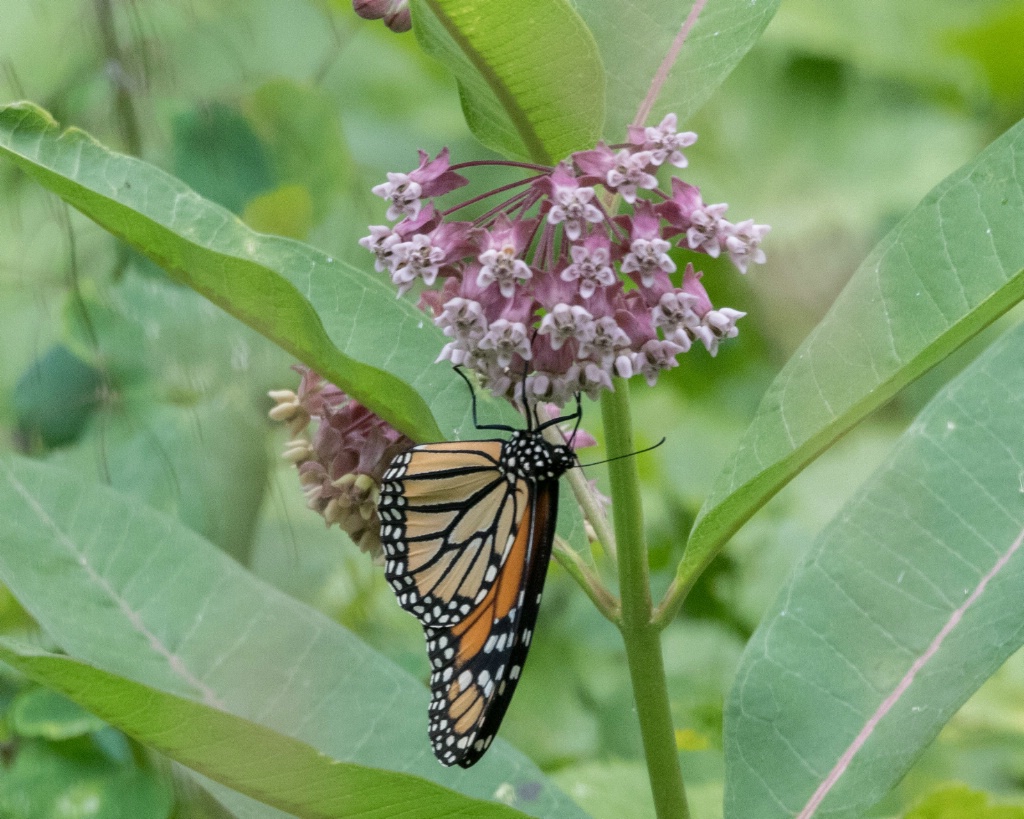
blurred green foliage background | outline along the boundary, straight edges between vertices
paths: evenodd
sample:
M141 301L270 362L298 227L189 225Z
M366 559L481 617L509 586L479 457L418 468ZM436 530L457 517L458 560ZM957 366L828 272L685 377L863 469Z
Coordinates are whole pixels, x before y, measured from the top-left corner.
M821 316L866 253L926 192L1024 114L1024 3L1019 0L859 0L788 0L753 51L688 127L701 134L685 174L711 202L729 201L731 218L771 223L767 264L740 281L707 264L716 302L747 311L740 337L711 359L697 348L653 390L634 389L641 447L667 436L667 444L641 459L655 592L665 589L699 505L774 373ZM261 576L340 621L424 679L427 667L419 625L398 609L378 567L305 508L294 472L276 458L286 435L267 420L266 390L296 385L287 355L139 258L5 164L0 165L0 446L49 458L181 518ZM162 166L259 229L301 239L362 267L371 262L355 241L383 218L385 204L368 192L387 173L415 168L417 147L434 153L447 144L457 162L488 156L464 127L454 81L418 50L415 40L354 17L346 0L154 0L0 0L0 101L29 98L106 144ZM813 465L748 524L703 579L665 638L678 741L698 815L714 815L720 800L722 702L744 643L796 557L882 457L934 388L988 342L987 334L913 386ZM641 816L649 799L621 645L615 632L558 567L553 565L529 668L503 727L503 736L526 752L596 816ZM117 734L8 674L0 674L0 816L29 816L85 782L142 800L135 816L202 815L184 792L174 801L141 752ZM1024 660L1015 658L957 715L878 815L896 815L952 779L1006 798L1024 798ZM0 589L0 631L32 635L32 625L14 600ZM586 426L597 432L597 410L591 406Z

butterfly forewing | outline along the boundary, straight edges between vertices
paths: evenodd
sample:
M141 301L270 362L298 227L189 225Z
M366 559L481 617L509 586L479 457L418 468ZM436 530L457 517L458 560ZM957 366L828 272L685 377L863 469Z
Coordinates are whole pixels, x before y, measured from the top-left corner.
M383 479L379 506L386 575L402 607L416 616L426 625L451 625L460 621L483 599L505 561L516 525L527 502L525 487L510 493L510 485L500 467L502 440L462 443L423 444L395 458Z

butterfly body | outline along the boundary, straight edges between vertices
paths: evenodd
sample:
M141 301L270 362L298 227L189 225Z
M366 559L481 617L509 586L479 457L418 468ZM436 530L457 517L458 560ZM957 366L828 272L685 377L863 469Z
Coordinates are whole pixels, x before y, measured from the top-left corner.
M560 475L578 464L570 447L548 443L537 429L513 430L510 439L422 444L396 457L383 477L379 505L386 576L401 605L423 624L431 667L429 732L435 754L443 764L470 767L483 755L497 732L522 671L536 620L555 533Z

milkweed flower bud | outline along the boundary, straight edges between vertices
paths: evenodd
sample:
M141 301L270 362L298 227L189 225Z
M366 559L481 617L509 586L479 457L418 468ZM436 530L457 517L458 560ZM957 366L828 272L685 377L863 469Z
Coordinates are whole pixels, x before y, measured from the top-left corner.
M269 394L277 402L270 412L271 419L287 422L294 436L285 446L283 457L296 466L309 507L322 515L328 526L338 524L362 550L378 559L382 552L379 536L380 524L376 509L381 478L394 456L412 446L412 441L309 368L296 366L302 377L298 391L273 391ZM305 430L311 420L317 423L311 435Z
M269 392L269 396L275 401L275 405L268 413L272 420L288 423L290 431L294 434L304 429L310 420L310 416L302 405L300 400L294 392L289 390L277 390Z
M397 33L407 32L411 27L411 17L408 5L408 0L353 0L353 8L357 15L365 19L382 19L389 29Z
M626 143L578 151L554 167L504 162L528 172L525 179L441 211L435 200L469 182L458 172L486 162L450 166L447 148L432 159L421 150L417 169L392 174L372 191L386 200L393 226L373 226L360 243L373 254L375 269L389 276L399 296L417 288L420 307L430 313L448 339L437 358L474 369L491 393L517 401L524 397L520 383L526 372L526 398L563 405L581 391L594 398L613 387L612 377L641 376L651 385L697 342L713 357L724 340L737 336L742 311L715 305L691 260L680 273L672 253L728 258L741 273L767 260L761 245L770 228L748 219L734 224L726 218L727 203L706 203L697 187L673 175L667 192L659 188L657 173L662 166L688 167L684 150L696 142L696 133L678 131L676 115L669 114L656 126L630 126ZM471 222L453 218L463 206L500 193L510 197ZM615 196L623 202L619 214L607 213Z

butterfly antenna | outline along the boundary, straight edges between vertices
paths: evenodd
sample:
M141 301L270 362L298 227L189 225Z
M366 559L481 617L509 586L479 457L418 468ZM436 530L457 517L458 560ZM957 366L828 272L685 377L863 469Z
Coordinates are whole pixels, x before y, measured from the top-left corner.
M649 452L659 447L667 441L664 437L652 446L636 451L600 461L584 464L578 464L579 467L589 467L599 465Z
M456 365L453 368L467 385L470 392L471 400L471 406L473 422L476 429L483 430L514 431L514 428L507 425L497 424L481 425L478 420L477 403L477 399L474 386L464 371L462 365Z
M569 436L568 445L573 448L574 442L582 421L582 413L581 396L578 391L575 396L577 405L576 410L576 420L571 435Z
M471 400L471 406L473 422L475 427L479 428L477 409L477 403L475 390L469 378L464 372L461 364L453 367L457 374L461 377L466 384L470 394Z
M530 405L528 400L526 384L529 371L529 361L523 357L523 369L521 383L522 400L524 411L526 415L527 425L527 430L534 430L539 423L539 418L536 417L536 406L531 413ZM531 349L537 333L534 331L531 336Z

